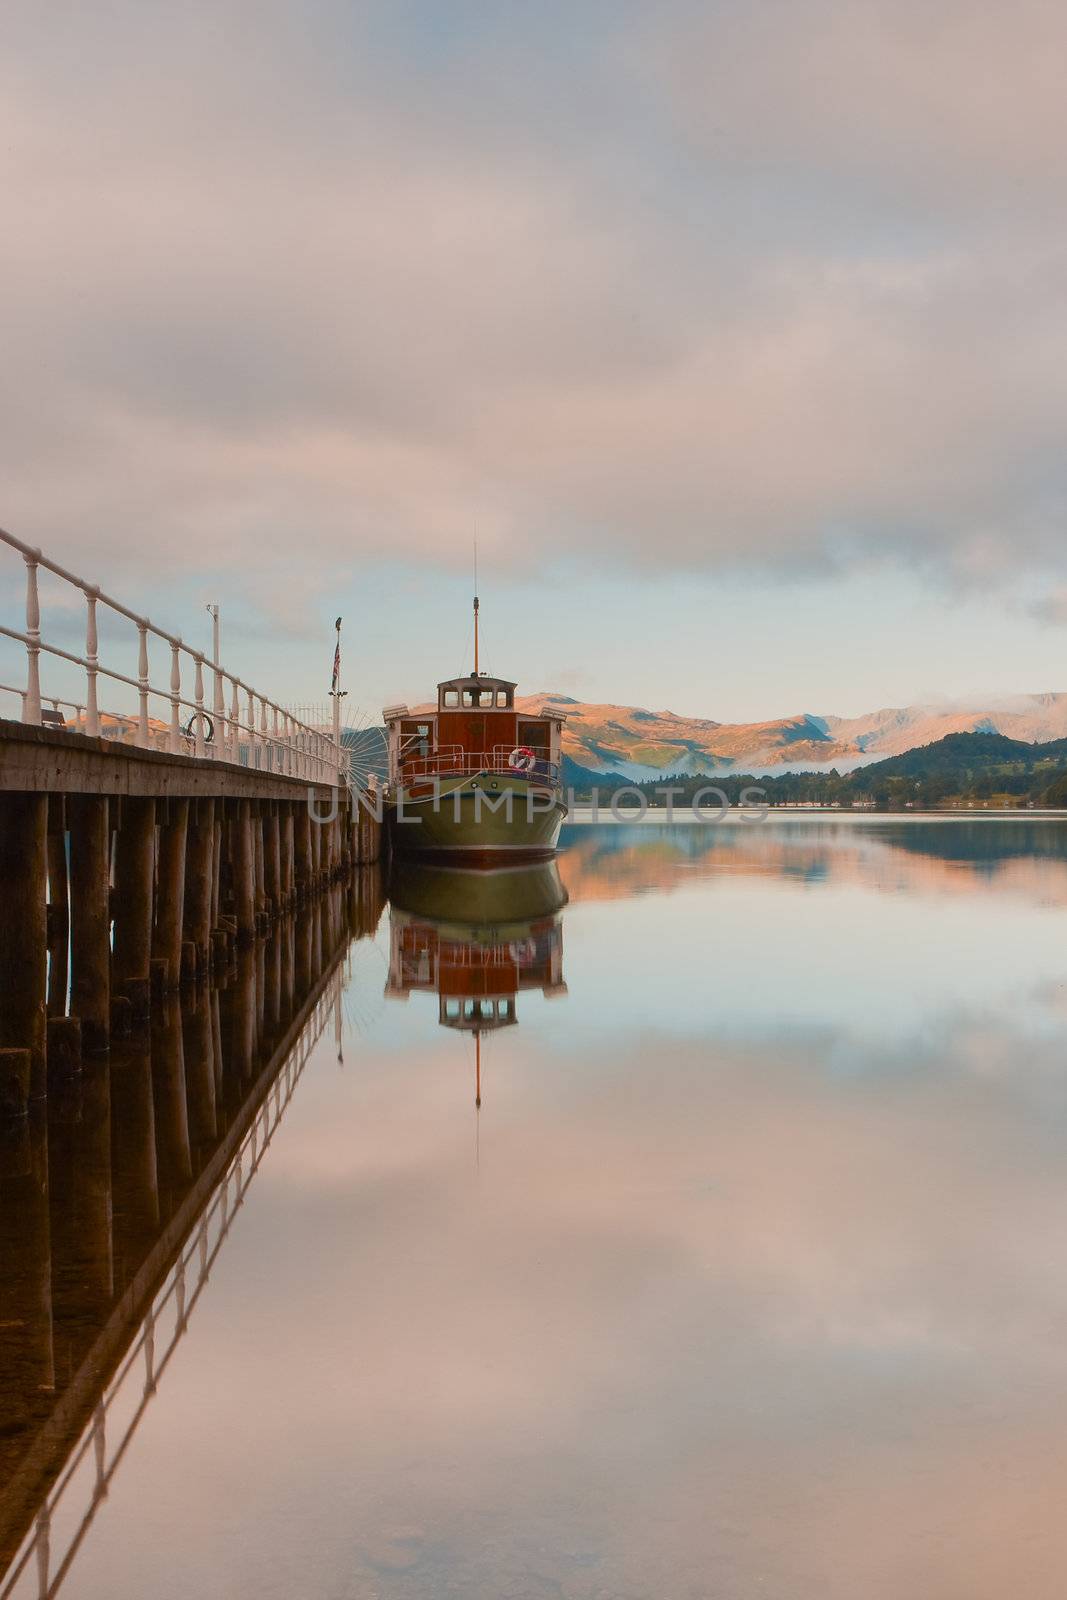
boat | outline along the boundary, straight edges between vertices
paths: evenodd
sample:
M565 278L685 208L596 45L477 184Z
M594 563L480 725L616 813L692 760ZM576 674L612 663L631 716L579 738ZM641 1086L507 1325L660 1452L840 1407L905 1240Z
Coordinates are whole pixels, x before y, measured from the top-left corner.
M516 706L516 683L480 672L478 656L478 602L475 598L475 645L473 673L439 682L435 706L424 709L392 704L383 711L388 747L388 778L383 807L394 855L443 859L464 865L488 865L507 860L544 860L553 857L566 811L562 782L562 731L567 714L549 705L532 713Z
M511 862L489 869L462 869L448 865L400 860L393 862L388 881L389 904L405 916L446 929L456 929L455 938L471 940L499 936L507 940L523 936L527 925L555 917L566 906L568 897L556 861L518 864Z
M481 1038L518 1024L517 999L522 992L539 990L547 1000L567 995L563 972L562 910L568 898L555 861L488 870L430 866L395 861L390 875L390 958L385 994L388 999L406 1001L415 993L437 996L439 1025L473 1038L475 1044L476 1108L481 1102Z

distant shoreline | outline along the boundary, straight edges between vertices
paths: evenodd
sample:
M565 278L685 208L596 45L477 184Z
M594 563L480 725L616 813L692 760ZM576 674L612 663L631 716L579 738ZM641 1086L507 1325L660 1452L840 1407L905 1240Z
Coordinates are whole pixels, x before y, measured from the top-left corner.
M780 819L831 818L858 824L880 823L889 820L896 822L944 822L961 820L1022 822L1026 821L1067 822L1067 808L944 808L893 810L858 809L824 806L771 807L757 819L750 810L746 815L744 808L732 807L724 817L699 816L687 807L677 804L671 816L665 807L650 807L644 811L636 809L628 813L621 807L619 815L614 815L606 804L595 813L591 806L575 807L567 816L563 825L660 825L742 825L750 827Z

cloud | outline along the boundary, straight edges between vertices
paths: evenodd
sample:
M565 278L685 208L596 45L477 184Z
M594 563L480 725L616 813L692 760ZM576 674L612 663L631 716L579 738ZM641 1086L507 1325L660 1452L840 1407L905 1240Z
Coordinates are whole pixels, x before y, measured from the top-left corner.
M1032 601L1028 608L1029 614L1045 624L1060 626L1067 624L1067 591L1061 590Z
M16 4L0 86L0 168L8 210L0 314L7 380L0 406L4 522L63 556L89 544L102 567L255 569L260 584L371 558L451 558L476 524L485 553L519 569L559 556L645 567L807 569L885 554L988 585L1025 569L1062 568L1067 394L1067 246L1059 201L1067 129L1055 79L1067 24L1053 8L829 4L656 8L654 31L639 8L594 6L580 24L554 8L510 21L469 9L222 5L186 16L120 4L63 19Z

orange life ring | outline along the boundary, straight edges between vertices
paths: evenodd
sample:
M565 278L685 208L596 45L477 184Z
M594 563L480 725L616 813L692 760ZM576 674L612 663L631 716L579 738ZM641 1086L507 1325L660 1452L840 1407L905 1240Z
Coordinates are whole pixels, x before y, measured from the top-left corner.
M515 772L531 772L536 764L536 757L534 751L527 746L514 748L509 757L509 767Z

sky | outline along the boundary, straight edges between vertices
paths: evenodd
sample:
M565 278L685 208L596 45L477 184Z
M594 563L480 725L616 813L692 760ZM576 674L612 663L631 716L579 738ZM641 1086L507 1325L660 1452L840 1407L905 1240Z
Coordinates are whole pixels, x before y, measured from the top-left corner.
M467 666L473 541L477 540L489 666L523 686L731 721L1067 688L1067 220L1067 116L1061 82L1067 14L1046 0L772 0L495 6L463 0L303 0L37 5L10 0L0 63L0 171L6 220L0 262L0 524L194 643L210 643L205 601L222 605L225 662L278 700L315 699L328 688L334 615L342 613L350 721L361 720ZM0 610L19 627L22 567L0 550ZM45 630L70 647L81 621L57 596ZM0 646L0 682L22 670L11 644Z

